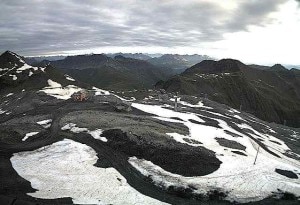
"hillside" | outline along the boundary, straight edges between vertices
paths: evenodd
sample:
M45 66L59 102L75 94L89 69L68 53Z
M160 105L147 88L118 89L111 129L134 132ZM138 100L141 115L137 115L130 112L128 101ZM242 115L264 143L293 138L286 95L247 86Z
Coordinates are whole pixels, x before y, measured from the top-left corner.
M29 65L25 62L23 57L9 51L5 51L0 57L0 94L6 93L10 96L17 92L34 91L39 91L35 94L43 96L49 94L55 96L58 98L70 98L72 94L77 92L83 89L91 89L92 87L87 84L77 81L71 77L63 73L59 70L55 68L50 65L40 66L33 66ZM35 104L34 100L31 104ZM22 107L21 103L19 106Z
M183 94L196 95L202 96L207 95L208 98L239 109L241 105L243 110L253 114L261 119L282 124L286 122L287 125L298 127L300 126L300 82L298 72L288 70L279 65L267 70L254 68L246 65L238 61L229 59L217 61L207 60L193 66L181 74L170 79L164 82L159 82L156 86L159 88L163 88L169 92L174 92L178 91Z
M229 107L202 98L180 95L178 111L174 111L174 99L172 95L165 95L162 101L157 91L144 93L147 97L142 99L129 101L106 91L90 93L88 101L76 102L71 99L59 97L53 93L40 96L38 90L29 91L1 94L0 133L0 200L1 204L114 204L118 205L129 204L186 204L190 205L203 204L232 204L241 203L257 205L262 204L297 204L300 195L299 184L300 168L299 159L299 130L262 121L245 112L240 112ZM136 92L131 92L131 98L140 94Z
M139 89L148 88L152 88L155 83L160 80L166 79L171 76L167 69L160 69L145 61L131 58L126 58L120 55L113 58L107 57L106 55L98 54L90 55L69 56L62 60L47 62L43 63L49 63L53 66L62 70L66 73L76 78L81 81L100 87L107 89L118 90Z
M171 94L163 94L157 90L132 91L115 93L80 83L77 79L65 75L49 65L45 67L33 67L26 64L21 56L11 52L6 52L0 56L1 70L0 115L0 204L26 204L30 205L45 204L145 204L149 205L166 204L185 204L189 205L204 204L246 204L255 205L298 204L300 196L299 182L300 170L299 129L263 121L246 112L241 112L228 106L201 97L180 94L177 99L178 103L175 110L175 96ZM213 74L216 79L216 72L225 73L246 71L243 64L237 61L226 60L227 67L218 64L209 69L214 62L203 62L203 78ZM71 95L80 91L86 92L88 98L83 101L75 101ZM117 56L113 61L123 61L123 66L133 60ZM196 67L188 70L184 75L190 75L200 68ZM257 78L253 74L243 79ZM284 78L291 77L280 74Z

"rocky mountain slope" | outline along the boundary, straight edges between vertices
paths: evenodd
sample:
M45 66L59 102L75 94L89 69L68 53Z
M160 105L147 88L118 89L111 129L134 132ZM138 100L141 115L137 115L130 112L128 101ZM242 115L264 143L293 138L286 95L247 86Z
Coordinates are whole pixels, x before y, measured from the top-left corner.
M63 73L50 65L40 66L32 66L27 64L24 60L24 58L10 51L5 51L0 57L0 94L9 92L11 93L23 91L39 90L44 93L50 94L53 93L60 92L63 98L67 92L69 97L74 93L79 91L81 88L90 89L93 87L75 80L71 77Z
M175 110L175 96L154 90L142 91L132 90L120 95L93 87L83 87L76 79L60 74L54 75L41 67L34 68L26 65L21 57L8 51L2 58L6 60L0 68L5 70L1 77L9 79L9 75L16 75L17 80L23 76L19 86L5 82L5 88L1 83L0 105L0 204L113 204L117 205L130 204L185 204L189 205L204 204L298 204L300 195L300 158L299 129L262 121L252 115L204 98L187 95L178 96L178 103ZM88 92L88 100L80 102L72 99L70 94L81 90ZM35 81L33 77L41 72L41 84L21 89L23 85L32 85ZM35 73L29 76L30 71Z
M249 112L264 120L288 125L298 127L300 126L300 85L299 72L292 70L288 70L280 65L276 65L267 70L263 69L257 69L246 65L236 60L225 59L218 61L207 60L193 66L181 74L172 78L165 82L159 82L157 85L158 88L163 88L170 92L178 91L183 94L198 95L202 96L206 95L211 99L231 106L239 109L241 105L242 110Z
M44 64L50 64L55 67L61 69L66 73L74 77L83 82L89 83L102 88L116 90L136 89L151 88L158 81L170 77L170 72L166 69L160 69L145 61L136 59L128 58L119 55L112 58L106 56L101 54L96 54L92 55L88 55L70 56L62 60L48 62L44 62Z

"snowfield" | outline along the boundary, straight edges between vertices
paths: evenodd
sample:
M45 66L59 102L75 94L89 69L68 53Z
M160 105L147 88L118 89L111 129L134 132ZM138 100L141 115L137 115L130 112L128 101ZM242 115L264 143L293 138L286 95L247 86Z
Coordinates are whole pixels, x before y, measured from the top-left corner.
M94 166L98 159L97 154L93 149L88 146L65 138L64 140L34 151L15 153L11 159L11 162L14 168L22 177L31 182L31 186L38 190L33 193L28 193L28 195L38 198L49 199L54 199L64 197L71 197L74 204L108 204L121 205L144 204L154 205L161 204L167 204L144 195L140 193L129 185L124 177L114 168L99 168Z
M74 85L68 85L64 87L62 87L62 85L50 79L48 81L49 86L42 89L40 92L43 92L58 99L65 100L70 99L73 94L82 90L82 88L80 88Z
M254 201L258 201L268 197L279 191L292 193L299 197L300 195L300 182L299 178L295 179L288 178L275 172L275 168L300 173L300 162L291 158L289 158L283 155L286 151L290 150L284 142L272 136L261 133L253 129L251 126L244 123L237 126L243 129L247 129L247 134L257 138L263 138L262 143L269 148L273 148L272 152L276 153L280 158L269 153L264 148L260 147L258 156L255 166L254 161L259 145L252 139L248 136L232 128L224 121L219 119L211 118L218 121L220 128L191 122L190 119L205 122L199 114L176 112L157 105L149 105L132 103L132 106L140 110L157 116L156 118L164 121L182 123L188 127L190 132L190 136L184 136L177 133L166 133L178 142L189 144L183 139L188 137L193 140L203 143L204 144L190 144L190 146L202 146L215 152L217 157L222 163L219 169L211 174L204 176L186 177L174 174L166 171L149 161L132 157L128 160L132 165L143 174L150 177L157 185L168 187L171 185L175 186L188 187L189 184L198 189L194 192L201 194L205 194L212 190L217 190L227 194L227 200L243 203ZM237 142L246 148L245 150L233 149L222 146L218 143L217 138L221 138ZM170 119L172 117L177 117L183 121ZM239 136L235 137L229 134L228 131ZM235 110L229 110L233 113L240 113ZM237 154L231 151L237 151L242 154ZM252 133L248 132L249 129Z
M101 137L101 135L103 131L104 130L98 129L91 131L86 128L82 128L75 126L77 125L73 123L69 123L67 124L60 129L63 130L69 130L74 133L78 133L85 132L89 134L94 138L100 140L104 142L107 142L107 138L103 137Z
M39 91L42 92L43 92L58 99L65 100L70 99L73 94L77 92L82 91L83 89L74 85L68 85L63 87L61 84L49 79L48 82L49 86L46 87ZM96 87L93 87L92 90L96 93L94 94L95 96L100 95L112 95L108 91L100 89ZM71 77L67 76L66 79L70 81L73 81Z

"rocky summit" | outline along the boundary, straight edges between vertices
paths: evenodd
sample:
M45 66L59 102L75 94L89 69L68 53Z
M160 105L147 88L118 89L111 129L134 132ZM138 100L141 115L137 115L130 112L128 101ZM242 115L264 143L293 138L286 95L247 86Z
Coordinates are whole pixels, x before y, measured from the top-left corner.
M224 59L219 61L205 60L189 68L179 75L173 77L166 81L161 81L156 84L156 88L162 88L169 92L179 92L183 94L201 96L230 106L237 109L245 111L254 115L261 119L268 121L296 127L300 127L300 82L299 73L296 69L292 70L285 69L282 65L276 65L268 69L263 69L253 66L246 65L239 61L231 59Z

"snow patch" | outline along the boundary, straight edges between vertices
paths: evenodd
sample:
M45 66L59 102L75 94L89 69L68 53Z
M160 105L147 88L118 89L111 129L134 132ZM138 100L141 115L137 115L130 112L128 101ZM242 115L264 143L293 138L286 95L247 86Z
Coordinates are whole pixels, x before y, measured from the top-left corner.
M9 51L9 53L17 58L20 62L25 64L25 61L19 56L14 53Z
M196 144L190 143L184 140L185 139L189 139L189 136L185 136L177 133L165 133L174 139L175 141L185 144L189 144L187 145L198 147L196 146L201 146L200 144Z
M108 141L107 138L103 137L101 137L101 135L103 131L104 130L98 129L97 129L93 131L88 131L89 134L94 138L100 140L104 142L107 142Z
M233 117L243 121L246 121L238 115L233 115Z
M2 71L6 71L6 72L0 75L0 77L4 76L5 75L16 68L18 65L16 64L15 63L14 67L13 67L10 69L6 68L2 69ZM11 62L10 63L11 65Z
M179 103L185 106L196 108L202 108L213 109L213 108L206 106L205 107L202 101L200 101L195 105L188 103L184 101L179 101Z
M6 97L8 97L13 95L15 93L10 93L5 96Z
M69 123L67 124L60 129L63 130L69 130L74 133L86 132L89 130L86 128L80 128L75 126L77 125L73 123Z
M75 81L75 79L74 79L68 75L65 75L66 79L70 81Z
M35 71L39 70L37 69L39 68L35 67L29 65L25 63L24 64L24 65L17 69L17 73L18 71L21 72L29 69L33 69Z
M50 127L51 127L51 125L52 119L46 119L48 120L43 120L36 123L42 126L46 129Z
M58 82L53 81L50 79L47 81L49 86L54 88L57 87L62 87L61 84L57 83Z
M7 68L0 68L0 72L10 70Z
M33 136L38 134L40 132L30 132L29 134L28 132L22 140L23 141L27 140L29 137Z
M228 110L230 113L241 113L241 112L235 109L231 108Z
M111 204L120 205L143 204L152 205L167 204L142 194L130 186L125 178L114 168L100 168L93 165L98 161L97 153L89 146L67 139L41 148L34 151L15 153L10 159L13 167L21 177L31 182L31 186L38 191L31 193L26 193L33 197L45 199L53 199L65 197L71 197L74 204Z
M6 111L1 109L0 107L0 114L4 114Z
M74 133L78 133L83 132L90 134L93 138L103 141L103 142L107 142L108 141L107 138L103 137L101 137L101 135L103 131L104 130L98 129L91 131L86 128L83 128L77 127L75 123L69 123L67 124L60 129L63 130L69 130Z
M264 134L259 132L250 126L250 125L244 123L242 124L236 124L239 128L244 129L246 129L251 131L253 132L247 132L248 134L257 139L262 139L261 143L262 143L272 150L278 154L282 154L291 149L283 142L285 141L279 140L279 139L268 134Z
M199 117L192 113L190 113L176 112L172 110L164 108L158 105L148 105L144 104L132 103L131 106L136 108L140 110L148 112L158 116L167 118L178 117L183 120L186 121L187 121L190 119L195 120L201 122L205 122L205 121L199 118Z
M8 75L14 79L12 80L17 80L17 76L12 74L10 74Z
M42 92L43 92L58 99L65 100L70 99L73 94L82 90L82 88L80 88L74 85L70 85L63 87L62 86L62 85L50 79L48 81L49 87L46 87L39 91Z
M205 110L204 111L217 116L223 117L228 119L232 119L230 117L223 115L219 113L209 111Z
M136 98L135 97L131 97L131 99L126 99L114 94L111 94L114 96L118 98L123 101L127 102L131 102L136 100Z
M110 92L105 90L100 89L96 87L91 88L95 91L95 96L100 95L110 95Z

